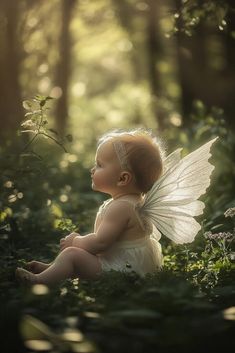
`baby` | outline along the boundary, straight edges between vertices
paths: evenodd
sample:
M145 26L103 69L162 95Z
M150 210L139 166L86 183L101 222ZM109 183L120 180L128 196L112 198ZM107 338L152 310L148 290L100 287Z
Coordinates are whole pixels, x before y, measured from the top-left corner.
M68 278L96 279L104 271L114 270L127 272L134 271L142 276L160 268L162 264L162 256L160 243L151 237L152 229L151 223L137 211L143 202L145 195L161 175L163 167L160 148L153 137L147 132L139 130L127 132L108 133L99 140L95 160L95 164L91 171L92 189L108 194L112 197L103 203L97 214L94 227L94 232L84 236L73 233L60 240L61 251L52 264L46 264L35 261L28 263L28 271L22 268L17 268L16 275L19 280L33 284L39 283L51 285Z

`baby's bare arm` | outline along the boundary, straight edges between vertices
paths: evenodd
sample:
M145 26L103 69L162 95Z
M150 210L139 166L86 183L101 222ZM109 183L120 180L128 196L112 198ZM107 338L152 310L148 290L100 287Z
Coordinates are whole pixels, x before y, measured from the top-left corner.
M94 225L94 233L96 233L98 229L101 222L101 214L98 212L96 216L95 222Z
M117 239L127 226L129 219L130 219L129 204L118 201L111 204L108 208L97 230L97 232L88 234L89 235L75 237L73 241L73 246L81 248L93 254L98 254L108 249Z
M61 251L70 246L72 246L73 241L75 237L80 236L80 235L81 234L77 233L74 232L70 234L65 237L66 238L61 238L60 243L60 249Z

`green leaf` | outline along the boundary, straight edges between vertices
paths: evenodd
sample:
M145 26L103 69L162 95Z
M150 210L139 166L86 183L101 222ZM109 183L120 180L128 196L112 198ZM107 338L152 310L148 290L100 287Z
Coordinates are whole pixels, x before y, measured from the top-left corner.
M25 102L24 100L22 104L24 108L24 109L29 110L33 109L32 108L32 104L31 101L27 100L25 100Z
M44 99L47 101L47 100L51 100L55 98L52 98L54 97L48 96Z
M24 116L26 117L31 116L35 113L31 111L29 112L27 112Z
M46 99L40 101L40 106L43 107L46 103Z
M46 99L46 97L41 95L36 95L34 98L35 101L38 102L39 102Z
M41 107L45 106L46 102L49 100L54 99L53 97L47 96L36 95L34 98L34 102L35 101L40 104Z

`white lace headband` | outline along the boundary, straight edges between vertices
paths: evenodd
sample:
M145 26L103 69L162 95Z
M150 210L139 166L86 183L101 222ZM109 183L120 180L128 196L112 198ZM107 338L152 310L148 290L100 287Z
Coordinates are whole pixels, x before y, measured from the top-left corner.
M119 140L115 140L111 143L113 143L114 149L118 158L120 165L122 169L126 169L130 170L131 169L130 166L127 155L127 152L125 147L123 143Z

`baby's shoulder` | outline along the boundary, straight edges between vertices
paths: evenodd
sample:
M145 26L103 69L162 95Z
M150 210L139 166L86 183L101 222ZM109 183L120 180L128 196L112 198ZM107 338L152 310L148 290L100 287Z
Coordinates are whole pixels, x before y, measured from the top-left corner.
M108 206L109 204L112 200L111 198L106 200L101 204L100 208L99 206L98 214L99 214L103 213Z
M130 202L125 201L127 200L118 199L116 200L111 200L113 201L109 203L106 208L107 210L107 212L118 213L125 213L129 214L133 209L133 204Z
M119 217L123 215L126 218L130 217L135 209L135 205L131 201L123 199L113 199L111 198L107 200L100 206L98 213L102 218L105 216L115 216Z

